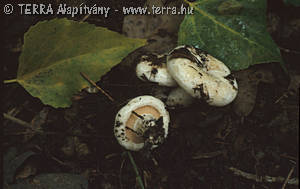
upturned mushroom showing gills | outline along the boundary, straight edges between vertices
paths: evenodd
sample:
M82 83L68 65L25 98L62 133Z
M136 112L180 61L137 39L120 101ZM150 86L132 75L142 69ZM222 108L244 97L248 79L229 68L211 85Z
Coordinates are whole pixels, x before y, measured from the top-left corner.
M232 102L236 98L238 90L238 86L236 80L233 76L230 71L225 64L210 55L206 52L188 45L187 45L177 47L170 52L167 58L167 68L172 77L175 79L178 84L182 88L193 97L201 99L205 101L210 105L215 106L224 106Z
M136 74L138 78L144 81L148 81L158 83L158 85L171 87L176 86L178 86L176 82L168 72L166 65L166 55L158 55L151 54L147 55L143 55L138 63L136 67Z
M160 100L154 97L150 96L139 96L129 101L125 106L120 109L115 118L114 130L114 134L120 145L129 150L137 151L147 146L151 149L158 147L162 143L167 136L168 132L168 127L170 119L169 114L165 107L164 103Z

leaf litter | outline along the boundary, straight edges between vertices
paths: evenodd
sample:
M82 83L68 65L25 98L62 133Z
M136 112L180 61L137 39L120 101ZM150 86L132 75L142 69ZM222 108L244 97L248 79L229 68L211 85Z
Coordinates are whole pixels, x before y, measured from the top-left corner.
M171 130L168 139L164 145L153 154L154 160L148 160L138 153L134 153L133 156L144 180L145 185L149 188L157 187L164 188L197 188L201 187L226 188L238 187L243 188L251 188L254 184L255 188L276 187L281 187L283 184L258 183L254 180L248 180L242 179L238 176L233 177L233 173L224 168L230 166L236 167L236 172L257 175L286 176L293 165L289 164L290 160L297 160L298 145L296 127L286 128L296 124L299 116L296 110L300 108L295 103L298 94L289 95L275 104L273 99L280 96L288 87L276 85L277 79L274 75L273 69L281 69L275 66L265 70L257 66L250 68L247 73L236 72L237 77L246 80L245 85L240 85L241 90L249 84L255 86L252 94L252 101L255 105L247 105L247 102L240 101L238 107L249 106L241 113L234 109L234 105L219 109L208 107L204 104L197 103L190 108L170 112L177 125L170 125ZM43 144L43 154L50 154L57 159L63 160L59 165L59 172L88 173L89 187L94 188L101 186L105 188L131 188L137 185L135 174L127 158L120 155L122 150L116 143L111 133L111 125L114 113L119 108L107 106L105 97L98 94L85 94L81 99L77 100L78 106L74 106L72 111L68 113L59 109L49 112L44 125L45 132L52 131L58 131L63 135L45 135L46 138L33 137L31 142ZM147 86L135 79L132 61L141 53L135 52L124 59L123 64L112 69L98 84L105 87L116 99L120 99L120 105L127 99L140 94L152 94L153 86ZM77 156L73 145L74 153L70 156L58 151L69 139L71 143L86 144L90 152L88 156ZM299 85L298 78L291 75L292 81L289 88L297 89ZM56 182L50 183L53 177L45 177L46 181L41 182L38 176L33 184L46 182L48 187ZM259 157L259 164L254 160L252 147L257 152L265 154ZM262 122L260 117L264 118L268 116L261 116L267 112L274 117ZM14 184L24 188L25 184L30 179L24 179L21 183ZM13 138L20 148L24 148L23 144L18 142L18 138ZM239 122L239 115L247 118L243 123ZM29 99L29 107L33 106L32 99L27 96L23 97ZM81 180L77 177L70 177L70 181ZM293 172L292 179L298 176L298 172ZM35 175L43 175L44 173L38 170ZM26 112L28 108L24 108L19 114ZM63 175L53 174L57 179ZM279 87L279 91L269 89ZM79 182L85 186L86 181ZM74 137L67 134L79 135ZM64 162L70 166L63 166ZM294 188L290 184L288 188ZM46 170L50 168L45 165ZM89 117L90 114L95 116ZM7 148L7 144L3 146Z

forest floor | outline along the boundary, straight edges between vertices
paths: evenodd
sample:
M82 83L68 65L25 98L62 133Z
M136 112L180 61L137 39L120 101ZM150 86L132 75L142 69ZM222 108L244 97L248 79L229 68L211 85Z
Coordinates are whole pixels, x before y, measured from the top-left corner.
M244 103L222 107L212 107L200 102L186 108L170 109L171 124L166 142L152 152L150 157L143 154L144 152L131 152L133 158L145 188L173 189L178 188L186 189L207 188L222 189L245 188L269 189L278 188L295 189L299 186L294 183L299 177L299 109L300 57L300 19L299 8L289 7L280 2L268 1L269 30L274 40L280 48L290 76L286 76L277 62L249 67L245 72L255 84L254 102L250 108ZM56 188L56 180L63 177L61 173L68 173L62 182L69 182L74 184L64 185L60 188L85 188L84 183L89 182L89 188L117 189L140 188L135 169L126 151L118 144L113 134L113 126L116 113L128 99L145 94L152 94L153 84L144 83L136 78L133 63L122 66L121 62L96 83L110 93L117 102L112 104L102 93L91 94L84 91L74 95L72 107L56 109L45 105L38 99L33 97L20 85L16 83L3 85L2 108L4 113L2 146L4 157L3 174L6 188L33 188L38 177L39 182L45 182L49 188ZM16 77L23 36L29 27L41 20L53 18L57 16L30 16L10 15L4 22L5 39L4 44L5 59L2 60L4 71L3 79L11 79ZM107 18L91 16L84 21L121 33L124 15L115 12ZM144 1L137 3L133 1L106 1L105 6L120 8L124 6L142 6ZM123 62L131 62L146 51L142 49L127 56ZM237 110L245 108L251 112L245 116L241 116ZM236 73L238 80L244 78L243 74ZM285 185L286 179L292 179ZM271 182L270 177L277 179ZM80 179L73 176L81 175ZM43 129L37 133L36 129Z

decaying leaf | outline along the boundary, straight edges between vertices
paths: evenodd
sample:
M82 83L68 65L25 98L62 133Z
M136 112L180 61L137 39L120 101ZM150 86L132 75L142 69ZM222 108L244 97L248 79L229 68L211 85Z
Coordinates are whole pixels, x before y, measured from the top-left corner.
M33 131L34 130L42 130L42 126L46 121L49 110L49 108L48 107L44 107L32 120L31 123ZM29 133L24 135L24 142L26 142L30 140L31 138L35 136L36 132L32 132L32 130L28 129L25 130Z
M8 184L12 182L13 182L16 171L24 162L27 159L31 156L35 154L34 152L30 151L25 152L19 155L17 153L17 149L15 148L10 148L5 154L3 160L4 160L3 163L4 178L4 182Z
M15 178L16 180L23 179L27 178L31 176L36 175L37 172L40 165L37 160L34 156L32 156L27 159L26 160L17 170L15 174Z
M196 46L206 51L222 61L232 70L240 70L248 68L250 65L273 62L282 62L280 52L278 48L267 31L266 22L266 0L255 0L251 1L247 0L233 1L234 0L220 1L206 1L198 0L192 3L186 1L194 10L193 14L187 14L181 24L178 36L178 44L187 44Z
M128 38L118 33L110 31L105 28L99 27L83 22L77 22L65 19L55 19L48 21L43 21L31 27L24 37L24 44L22 53L19 59L19 66L16 81L21 84L32 96L40 98L44 104L48 104L56 108L61 107L67 107L71 105L71 99L72 95L90 85L80 76L80 72L84 72L89 76L91 80L96 81L124 58L129 53L139 47L145 45L146 41L141 39L134 39Z
M77 136L66 137L65 143L62 147L61 150L66 157L71 157L75 155L79 158L80 158L84 157L90 153L90 151L88 145L85 143L81 142Z
M238 115L242 117L248 116L252 111L254 107L256 101L257 89L259 82L271 83L275 82L271 71L267 69L260 69L256 67L252 67L238 72L235 75L237 79L239 87L239 91L237 96L234 102L233 103L234 112Z

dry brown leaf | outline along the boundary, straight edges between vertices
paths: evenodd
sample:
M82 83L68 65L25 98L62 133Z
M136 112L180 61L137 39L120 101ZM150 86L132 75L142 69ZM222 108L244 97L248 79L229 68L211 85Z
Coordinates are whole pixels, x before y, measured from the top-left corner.
M17 170L15 174L15 179L24 179L30 177L28 176L36 175L38 168L38 162L35 158L31 158L29 157Z
M90 151L87 144L80 141L78 137L77 136L73 136L71 137L67 137L65 143L61 149L61 150L66 157L71 157L75 155L76 156L80 158L84 157L90 153Z
M253 73L254 72L250 69L246 69L238 72L235 74L237 78L239 89L238 94L234 102L233 103L234 112L238 115L242 117L247 116L251 113L254 107L255 103L256 96L257 90L257 84L256 82L249 79L249 75Z
M67 137L64 144L61 148L62 153L67 157L72 157L74 155L75 151L75 145L74 138L76 137Z
M239 91L237 97L233 103L234 112L239 116L242 117L248 116L252 111L255 105L257 92L257 89L259 82L272 83L274 82L274 78L272 72L267 69L262 69L257 66L255 67L251 67L245 70L240 71L236 73L235 74L236 77L238 82L239 87Z

